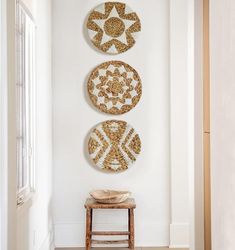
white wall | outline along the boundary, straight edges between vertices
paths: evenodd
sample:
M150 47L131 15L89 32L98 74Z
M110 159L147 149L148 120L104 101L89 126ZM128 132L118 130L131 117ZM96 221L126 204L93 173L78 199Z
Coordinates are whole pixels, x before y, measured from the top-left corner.
M127 189L132 191L137 203L136 216L136 246L164 246L169 245L170 203L170 126L169 119L170 115L169 62L169 2L164 0L149 0L147 5L145 0L137 1L130 0L126 1L140 16L143 28L139 39L135 47L122 55L114 56L109 56L98 53L87 43L84 32L85 19L90 10L102 1L67 0L55 0L53 6L53 52L54 116L54 171L55 179L54 194L55 242L56 246L84 246L85 213L83 205L89 191L93 189L103 188ZM122 60L133 66L139 73L143 82L143 95L140 102L136 108L125 115L117 116L111 116L98 112L90 105L85 93L87 76L95 66L103 62L112 59ZM91 128L100 122L113 118L127 120L138 132L142 141L142 151L136 163L130 170L120 174L107 174L98 171L88 163L86 152L86 138ZM96 212L95 227L110 229L120 228L127 225L125 212Z
M52 240L53 227L52 216L52 99L51 76L51 1L45 0L26 1L25 3L33 14L35 18L37 28L36 37L37 71L36 84L37 100L36 104L37 108L36 128L37 132L36 147L36 194L32 203L28 203L18 210L17 245L17 250L49 250L50 241Z
M1 35L0 47L1 51L0 67L1 69L1 82L0 91L1 95L0 114L0 141L1 139L0 146L0 186L0 218L0 250L14 250L15 246L16 230L15 231L16 213L16 199L15 195L16 185L16 157L15 152L16 140L15 117L15 63L14 65L15 57L15 20L14 16L15 10L15 4L14 0L5 1L1 0L0 5L1 17L0 15ZM9 237L10 233L12 237Z
M7 76L6 78L7 73L6 60L7 53L6 52L6 39L7 35L6 28L6 1L0 1L0 14L1 12L0 19L0 76L1 74L0 81L0 157L0 215L0 250L6 250L7 246L7 242L6 237L7 233L7 206L6 202L7 192L7 184L6 180L7 172L7 86L6 82Z
M7 204L7 250L16 250L16 186L16 155L15 151L16 147L16 124L15 120L16 116L16 105L15 98L16 94L15 89L16 78L15 73L16 68L15 61L15 55L16 57L15 48L15 0L10 0L6 2L7 11L6 15L7 29L7 39L6 43L7 47L6 53L7 83L7 136L7 150L6 148L7 156L7 168L6 172L7 192L7 196L5 201Z
M235 2L232 0L225 0L223 1L215 0L210 2L211 18L210 20L211 24L211 106L211 154L212 182L212 246L213 250L231 250L235 249L235 243L234 239L235 231L235 180L235 116L235 79L234 75L235 61L235 17Z
M188 46L189 35L188 28L190 19L188 15L189 9L189 0L172 0L170 3L170 13L169 17L170 21L170 108L170 122L171 120L170 133L171 169L170 173L171 177L171 213L170 236L170 247L187 247L189 244L189 187L188 181L189 177L188 171L189 167L188 160L189 156L188 133L188 87L189 89Z

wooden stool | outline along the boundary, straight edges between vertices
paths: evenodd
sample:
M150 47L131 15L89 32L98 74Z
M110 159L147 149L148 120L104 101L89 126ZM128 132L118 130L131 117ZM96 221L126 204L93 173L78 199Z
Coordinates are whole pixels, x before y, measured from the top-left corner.
M97 244L120 244L127 243L130 249L134 250L134 210L136 207L135 200L133 199L128 199L124 202L119 204L103 204L97 203L94 199L90 198L89 197L86 201L85 205L86 211L86 250L90 250L92 243ZM93 209L128 209L128 231L92 231L92 225ZM96 240L92 240L92 235L97 236L105 236L126 235L128 236L128 240L114 240L110 241Z

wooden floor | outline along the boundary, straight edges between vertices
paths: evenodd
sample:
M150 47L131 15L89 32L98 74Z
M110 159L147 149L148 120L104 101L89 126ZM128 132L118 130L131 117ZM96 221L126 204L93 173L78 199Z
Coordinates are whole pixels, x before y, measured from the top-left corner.
M176 248L178 249L174 248L175 249L169 248L163 248L159 247L161 248L155 247L146 247L140 248L142 247L138 247L134 249L139 250L190 250L187 248ZM106 247L108 248L99 248L99 250L128 250L128 248L110 248ZM56 250L85 250L85 248L56 248Z

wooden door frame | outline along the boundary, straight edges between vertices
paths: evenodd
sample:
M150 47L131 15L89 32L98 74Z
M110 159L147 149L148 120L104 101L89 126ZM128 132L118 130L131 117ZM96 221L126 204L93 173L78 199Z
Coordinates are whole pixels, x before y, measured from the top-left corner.
M204 160L204 203L204 244L205 250L211 250L211 188L210 153L210 33L210 14L209 16L210 10L210 0L203 0L203 136L204 152L203 156Z
M211 250L211 229L210 186L210 123L209 116L210 118L210 90L209 86L210 80L210 76L209 72L210 66L209 62L210 58L209 51L209 0L192 0L191 3L190 20L192 22L188 29L193 44L191 49L189 49L189 75L192 75L189 79L189 88L192 88L191 93L189 91L189 104L192 106L188 112L189 120L194 119L189 129L193 136L189 134L189 138L193 141L190 146L193 148L189 156L191 158L191 165L189 161L189 173L190 207L190 250L195 250L199 249L206 250Z

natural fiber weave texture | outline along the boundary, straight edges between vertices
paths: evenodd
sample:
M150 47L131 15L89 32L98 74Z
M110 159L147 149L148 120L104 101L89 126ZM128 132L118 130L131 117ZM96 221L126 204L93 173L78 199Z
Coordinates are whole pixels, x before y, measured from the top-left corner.
M92 132L89 139L88 146L88 151L92 160L100 169L110 171L120 171L127 170L129 165L136 161L137 156L140 154L141 148L141 142L139 136L132 127L125 122L126 121L109 120L98 125Z
M87 23L87 25L89 36L93 44L100 50L107 53L112 54L117 54L122 53L134 46L138 34L141 30L141 24L139 18L136 13L131 10L125 3L115 2L107 2L100 5L93 10L89 16Z
M97 108L103 112L116 115L122 114L127 112L134 108L140 100L142 93L142 89L141 80L137 72L129 65L123 62L119 61L109 61L111 62L106 62L100 65L94 69L89 78L87 87L89 96L92 102Z

